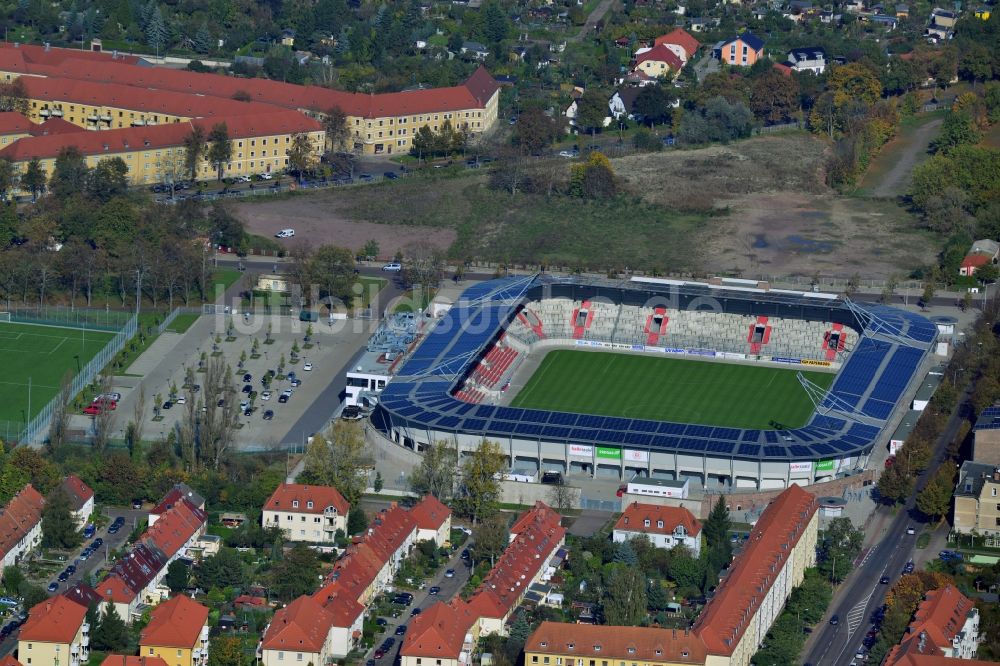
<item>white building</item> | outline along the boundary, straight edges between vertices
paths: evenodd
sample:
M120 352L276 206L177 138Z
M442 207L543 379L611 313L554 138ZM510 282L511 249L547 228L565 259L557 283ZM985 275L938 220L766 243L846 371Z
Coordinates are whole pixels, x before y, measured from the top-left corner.
M69 499L72 514L78 529L82 529L87 523L94 511L95 495L93 490L75 474L71 474L64 478L61 484Z
M7 505L0 512L0 550L3 567L13 566L19 563L23 557L39 545L41 540L41 514L45 501L41 494L29 483L11 498Z
M289 540L311 543L333 543L337 531L342 530L346 535L349 504L334 487L296 484L280 484L263 507L262 523L264 527L279 527Z
M701 525L692 513L686 508L648 504L634 502L628 506L614 527L612 538L617 544L636 538L647 538L656 548L671 549L679 545L688 549L694 557L699 557L701 549Z
M814 74L819 75L823 73L827 66L827 61L824 49L820 47L806 47L792 49L788 55L788 59L786 63L793 71L800 72L810 72Z

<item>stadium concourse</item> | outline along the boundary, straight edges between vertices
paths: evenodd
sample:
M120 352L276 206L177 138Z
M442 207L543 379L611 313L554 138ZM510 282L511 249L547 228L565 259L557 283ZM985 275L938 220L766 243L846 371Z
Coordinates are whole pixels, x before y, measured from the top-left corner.
M472 451L484 438L500 443L513 467L626 480L634 475L690 481L697 487L767 489L806 485L863 470L875 445L884 438L888 420L914 384L937 339L937 326L921 315L886 306L856 303L829 294L773 289L749 281L728 280L714 284L644 278L616 282L541 275L488 281L472 286L424 334L381 395L371 422L392 442L418 452L431 443L449 440L462 451ZM510 380L552 349L617 352L657 359L698 359L706 367L714 360L761 370L788 369L812 404L802 424L771 423L768 427L728 427L725 402L710 413L695 408L691 414L633 417L626 408L595 413L592 405L562 401L555 410L512 405L518 398ZM765 412L775 406L764 381L757 390L746 390L744 400ZM832 380L814 381L806 370L836 373ZM596 370L588 380L599 385L606 380ZM633 381L637 395L650 388Z

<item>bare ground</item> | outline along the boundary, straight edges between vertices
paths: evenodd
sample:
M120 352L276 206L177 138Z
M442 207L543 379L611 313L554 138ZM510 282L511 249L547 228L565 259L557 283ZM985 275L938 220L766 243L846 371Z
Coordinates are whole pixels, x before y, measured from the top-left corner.
M280 243L290 247L305 240L311 245L332 244L357 250L373 239L378 242L381 257L391 257L409 243L419 240L427 241L443 249L450 247L457 237L455 229L356 221L342 213L333 195L335 191L318 191L313 194L276 200L237 204L233 210L245 222L248 232L270 237L283 228L295 228L296 236L291 239L275 239Z
M872 197L895 197L905 193L913 170L921 158L925 156L932 141L937 135L943 120L939 118L922 124L913 132L906 136L899 136L885 146L876 160L883 159L892 160L892 165L877 184L872 187L871 193ZM863 186L867 184L867 177Z

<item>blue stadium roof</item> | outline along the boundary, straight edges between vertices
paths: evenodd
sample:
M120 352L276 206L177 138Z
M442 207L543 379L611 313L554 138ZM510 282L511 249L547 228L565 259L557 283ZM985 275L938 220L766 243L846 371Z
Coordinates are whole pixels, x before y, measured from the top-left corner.
M936 337L936 325L920 315L881 305L853 304L863 315L856 326L861 332L860 340L841 368L826 399L803 428L779 430L742 429L520 408L464 402L450 395L461 378L495 340L529 291L552 283L573 284L570 278L524 277L486 281L469 288L425 338L380 395L381 422L422 429L468 433L480 436L594 445L617 445L691 454L751 459L806 460L851 456L869 450L912 381ZM816 305L803 295L762 292L752 294L755 301ZM849 306L838 300L821 304L848 317ZM658 292L656 285L615 285L619 288L643 292ZM745 294L733 293L732 298L751 298ZM691 285L688 290L697 293L701 286Z

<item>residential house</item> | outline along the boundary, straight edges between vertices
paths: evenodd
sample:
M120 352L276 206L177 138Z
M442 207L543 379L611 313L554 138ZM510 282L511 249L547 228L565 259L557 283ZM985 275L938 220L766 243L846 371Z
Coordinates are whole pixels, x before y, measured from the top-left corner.
M980 640L979 631L979 614L972 601L950 584L942 588L928 591L919 605L909 626L900 643L891 649L885 660L886 666L908 665L917 666L923 664L945 666L952 663L956 666L989 663L975 659Z
M1000 536L1000 466L988 463L965 461L961 466L954 494L953 523L953 531L967 535L973 533L989 537Z
M904 19L909 18L909 14L910 10L909 6L905 4L897 4L895 8L895 14L896 18L900 19Z
M208 608L183 595L178 595L152 609L149 623L141 632L139 640L139 655L149 657L160 657L170 666L206 666L208 662L209 646Z
M995 405L985 408L976 420L974 428L974 437L972 457L974 461L1000 467L1000 406Z
M14 495L0 513L0 553L2 553L2 568L17 565L23 558L40 544L42 533L41 529L42 511L45 501L42 495L29 483Z
M168 666L167 662L159 657L155 657L128 655L124 655L108 654L101 663L101 666Z
M18 637L18 659L26 666L81 666L87 663L89 656L89 625L84 621L88 609L61 595L58 595L38 603L30 609L27 620L20 630Z
M930 20L930 24L939 28L954 30L959 16L956 12L939 8L934 8L931 13Z
M960 264L959 274L963 276L972 276L978 268L988 264L996 265L1000 256L1000 243L989 239L981 239L974 242Z
M450 540L452 511L431 494L427 494L415 505L409 511L410 515L416 523L417 528L416 541L433 541L439 548L445 546Z
M82 529L87 523L94 510L94 503L95 495L93 490L75 474L71 474L63 479L61 486L69 499L71 511L78 529Z
M295 30L291 29L284 29L281 33L280 39L281 45L288 47L293 47L295 43L296 34Z
M555 572L551 564L565 542L565 530L561 525L561 516L542 502L536 502L534 507L520 516L510 529L509 545L467 603L458 598L449 603L438 602L413 619L400 650L401 666L424 666L434 659L434 666L463 666L469 663L472 649L481 635L506 632L507 622L532 585L549 579Z
M141 607L157 604L166 599L170 591L161 584L170 563L179 558L191 558L190 548L195 547L200 537L204 534L207 518L205 511L192 504L185 493L177 501L158 514L158 518L139 538L129 553L117 561L106 578L96 586L97 591L106 602L110 602L125 622L130 623L141 614Z
M844 10L848 12L857 14L865 11L865 5L863 0L847 0L844 5Z
M695 17L690 19L688 26L692 32L702 32L706 30L710 27L710 23L706 19L699 17Z
M664 45L669 49L686 65L689 60L695 56L700 45L699 41L682 28L677 28L672 31L655 39L654 46L659 46Z
M793 589L803 581L805 569L815 565L818 533L818 501L815 496L796 485L792 485L773 500L761 515L751 531L742 551L720 583L714 596L694 623L694 631L705 644L712 666L747 666L784 606Z
M478 61L484 61L489 55L489 49L484 45L480 43L472 41L465 41L460 48L460 53Z
M704 643L689 630L623 626L610 627L602 625L558 623L545 621L526 640L524 648L524 666L538 666L564 664L611 663L641 663L645 666L673 666L683 664L706 664L707 653Z
M92 605L99 605L102 601L101 596L91 587L83 582L78 582L61 594L68 599L88 609Z
M183 499L192 506L203 511L205 510L205 502L204 498L185 483L178 483L173 486L149 512L147 522L148 526L152 527L161 515Z
M663 80L674 80L685 64L667 44L661 44L649 49L644 49L637 52L634 65L632 69L632 73L651 83Z
M823 73L827 66L826 54L822 47L801 47L790 50L788 56L786 64L793 70L797 72L810 72L814 74L819 75Z
M31 129L36 125L27 118L21 114L16 112L0 112L0 147L5 146L20 139L31 135Z
M647 538L656 548L669 549L683 545L696 558L700 556L701 548L701 524L688 509L681 507L657 505L633 502L625 510L613 528L612 540L618 544L635 538Z
M749 32L745 32L723 42L715 55L721 61L732 66L740 66L747 67L751 66L764 57L764 41Z
M991 12L991 8L986 6L978 8L974 11L974 17L981 20L986 21L990 20Z
M329 613L330 626L328 633L328 652L332 657L343 658L359 646L363 630L363 624L366 608L351 594L346 586L341 586L336 583L331 583L324 586L311 597Z
M346 534L347 528L347 517L350 506L340 493L334 487L285 483L278 486L263 507L262 523L265 528L280 527L289 540L311 543L332 543L338 530Z
M285 664L327 664L331 657L329 635L333 620L327 610L310 596L301 596L276 612L265 630L259 650L259 656L263 666L285 666Z
M641 87L627 86L618 89L612 96L609 101L609 111L611 116L616 119L626 118L631 119L635 119L635 102L638 96L641 91Z
M868 21L884 28L889 31L894 30L898 24L898 19L894 16L890 16L881 14L877 14L872 16L868 17Z

